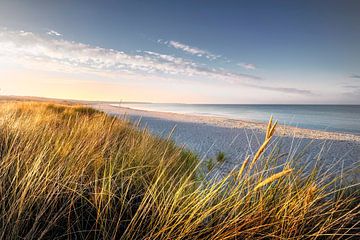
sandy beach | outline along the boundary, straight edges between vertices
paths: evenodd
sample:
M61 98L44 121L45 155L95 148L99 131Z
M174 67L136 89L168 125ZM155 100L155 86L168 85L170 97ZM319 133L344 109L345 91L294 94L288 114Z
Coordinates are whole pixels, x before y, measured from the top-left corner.
M151 132L159 136L166 138L170 136L176 143L196 152L204 160L215 157L217 153L224 152L226 156L226 162L220 166L221 172L226 172L239 165L248 154L253 154L262 141L264 136L265 123L261 123L215 117L187 115L174 113L146 111L120 107L111 106L107 104L97 104L92 106L109 114L128 118L132 121L136 122L140 121L140 126L148 128ZM325 166L331 166L335 163L346 167L358 166L360 159L360 136L349 134L311 130L287 126L278 126L276 134L277 138L275 142L281 142L281 151L290 156L301 159L305 163L320 157L325 161Z

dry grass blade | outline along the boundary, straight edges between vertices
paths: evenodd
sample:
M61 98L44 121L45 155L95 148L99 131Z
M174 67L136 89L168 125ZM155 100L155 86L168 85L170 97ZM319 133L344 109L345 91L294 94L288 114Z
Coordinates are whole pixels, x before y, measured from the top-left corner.
M260 157L266 148L271 139L272 138L267 138L269 139L266 139L257 151L253 158L249 169L251 170L255 164L256 162Z
M267 178L258 184L257 183L256 187L253 189L256 190L274 181L287 175L293 171L293 169L289 169L285 170L282 170L284 171L275 174Z
M277 121L273 124L272 116L271 116L268 124L267 127L264 141L260 147L255 154L251 162L249 169L250 170L252 169L256 162L260 157L268 145L273 136L275 129L277 125Z
M266 131L265 140L269 138L271 129L272 128L272 124L273 116L270 116L270 117L267 127Z
M253 158L247 157L238 171L231 171L215 181L198 175L203 169L198 167L201 163L195 154L176 146L172 139L160 139L124 120L113 117L88 107L76 105L27 102L20 103L2 102L0 106L0 239L182 239L307 239L313 237L345 238L354 234L358 228L359 210L358 201L360 193L352 190L359 184L346 184L341 181L341 189L323 183L335 176L311 174L295 168L290 181L284 179L293 169L288 169L273 175L269 173L279 168L279 155L269 154L263 157L276 128L271 117L267 128L264 142L257 151ZM288 166L294 166L294 160L290 156L284 164ZM249 171L260 158L262 166ZM262 187L281 179L270 188Z
M249 155L244 161L239 171L237 179L238 178L239 179L242 175L245 169L250 158Z

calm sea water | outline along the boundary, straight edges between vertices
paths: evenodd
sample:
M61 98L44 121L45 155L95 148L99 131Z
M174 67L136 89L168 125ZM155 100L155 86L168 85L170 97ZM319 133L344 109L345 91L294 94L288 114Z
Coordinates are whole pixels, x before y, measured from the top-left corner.
M267 122L271 115L280 122L279 123L311 129L322 130L360 134L360 105L249 105L227 104L162 104L152 103L130 104L122 103L121 106L144 110L180 113L187 114L213 116L219 116L234 119L239 119L263 122Z

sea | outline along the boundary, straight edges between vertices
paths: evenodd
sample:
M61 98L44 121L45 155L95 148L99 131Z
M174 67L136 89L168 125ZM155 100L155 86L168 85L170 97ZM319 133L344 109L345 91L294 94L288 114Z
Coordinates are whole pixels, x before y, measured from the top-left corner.
M360 105L283 105L261 104L194 104L140 103L121 103L119 106L142 110L177 113L206 116L213 116L258 122L267 122L271 116L281 124L289 125L304 128L318 130L338 132L349 133L360 135ZM111 104L115 106L120 104Z

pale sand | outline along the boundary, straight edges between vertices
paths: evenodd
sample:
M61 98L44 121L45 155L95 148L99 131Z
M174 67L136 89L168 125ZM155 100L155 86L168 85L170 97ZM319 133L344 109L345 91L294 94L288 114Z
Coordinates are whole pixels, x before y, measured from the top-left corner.
M165 112L148 111L144 110L139 110L128 108L120 107L116 107L106 104L101 104L97 105L94 105L94 107L102 110L108 112L124 115L135 116L133 115L139 116L157 118L179 122L203 123L205 124L229 128L244 128L262 131L266 129L267 124L265 123L247 121L235 119L231 119L220 117L191 115ZM299 138L320 139L329 140L352 141L360 142L360 135L349 134L345 133L331 132L307 129L290 126L279 125L277 128L276 135L281 136L287 136Z
M216 174L225 174L232 169L240 166L245 157L254 153L262 142L264 138L264 129L266 129L266 124L215 117L198 116L170 113L137 110L126 108L115 107L105 104L93 104L92 107L99 109L109 114L127 118L135 122L140 121L140 126L149 129L152 133L166 139L171 133L171 137L177 144L196 152L204 162L211 158L214 159L220 151L226 153L226 160L224 164L218 164L216 167ZM348 168L358 169L360 161L360 136L339 133L318 131L286 126L278 126L277 131L277 138L272 142L272 146L277 142L281 142L280 154L285 154L286 158L299 159L298 164L302 165L315 162L314 160L320 158L325 162L324 170L336 163L337 163L336 169L339 170L343 167Z

